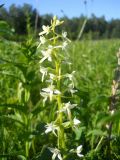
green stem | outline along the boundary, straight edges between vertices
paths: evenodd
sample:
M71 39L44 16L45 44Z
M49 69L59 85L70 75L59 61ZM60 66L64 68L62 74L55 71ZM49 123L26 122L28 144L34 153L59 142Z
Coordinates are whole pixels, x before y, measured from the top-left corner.
M34 154L36 154L35 145L34 138L32 141L32 149Z
M29 159L29 143L27 139L25 142L25 149L26 159ZM25 123L27 127L27 132L29 128L29 126L28 128L29 124L28 116L26 114L25 119Z
M58 148L65 148L64 131L64 127L62 126L63 120L63 114L61 111L58 115L59 130L58 131ZM57 61L56 63L56 73L57 77L60 77L61 75L61 68L59 63ZM62 108L61 95L58 95L57 99L58 109L59 110L63 109ZM57 89L60 90L61 90L60 78L57 78Z
M100 140L95 149L96 152L99 148L99 147L101 144L104 138L104 136L102 136Z
M58 134L58 148L63 148L61 149L65 148L64 132L64 127L62 126L63 120L63 116L62 112L60 113L59 113L57 118L58 120L59 127ZM55 62L56 71L57 79L57 88L60 92L61 88L61 84L60 80L61 74L61 68L59 60L57 60L57 55L55 54L56 59ZM62 109L61 95L58 95L57 100L58 107L58 111ZM55 45L56 44L55 31L55 23L53 26L53 40L54 38L53 44Z
M25 145L26 157L28 160L29 156L29 142L27 141L26 140Z
M65 148L64 134L64 127L62 125L63 120L63 116L62 113L59 113L58 117L59 115L59 124L58 137L58 148ZM58 104L58 108L61 108L61 97L58 97L58 101L57 99Z

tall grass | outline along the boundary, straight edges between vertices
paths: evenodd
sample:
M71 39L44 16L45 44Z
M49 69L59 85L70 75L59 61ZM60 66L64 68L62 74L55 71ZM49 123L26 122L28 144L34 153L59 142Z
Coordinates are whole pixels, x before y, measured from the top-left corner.
M19 43L7 41L0 41L0 142L0 155L1 159L6 160L28 159L33 160L37 159L44 160L55 159L74 160L82 159L87 160L93 160L120 159L119 146L120 146L119 103L119 87L114 115L110 115L110 110L108 106L110 106L111 88L114 77L114 69L119 67L117 63L117 59L116 54L120 45L119 40L89 41L71 42L66 49L63 47L64 41L69 41L66 36L66 32L58 36L57 31L57 23L62 24L55 17L49 29L49 33L45 37L41 34L40 42L36 42L29 35L25 42ZM43 52L49 49L52 49L50 57L44 58ZM107 134L109 129L111 121L113 123L111 133ZM48 92L48 85L53 86L52 92ZM65 111L65 106L69 110ZM108 156L108 151L110 151L110 156ZM37 49L38 44L39 48Z

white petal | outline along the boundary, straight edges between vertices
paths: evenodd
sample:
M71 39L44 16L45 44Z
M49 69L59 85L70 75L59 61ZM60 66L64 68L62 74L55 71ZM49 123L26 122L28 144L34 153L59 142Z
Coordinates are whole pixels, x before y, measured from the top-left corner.
M82 150L82 145L81 145L77 147L77 153L80 153Z
M43 31L39 33L40 36L44 34L48 34L50 30L50 27L48 26L43 25L42 27Z
M56 20L56 25L57 25L61 24L59 20Z
M52 101L53 93L53 91L50 91L50 101Z
M58 90L54 90L54 93L56 94L60 94L62 93Z
M51 92L50 91L50 89L48 88L44 88L41 90L47 93Z
M51 151L50 152L54 153L54 150L56 149L49 147L47 148Z
M63 38L66 38L67 36L67 32L63 32L62 34Z
M46 41L45 37L41 36L40 35L40 40L41 44L44 44Z
M51 128L47 128L45 131L46 134L52 131L52 129Z
M83 157L85 155L80 154L76 154L80 157Z
M49 55L48 60L49 61L50 61L51 63L52 59Z
M64 43L63 41L62 49L64 50L68 44L66 41Z
M60 153L58 155L58 159L61 160L63 160Z
M57 155L55 152L52 157L52 160L56 160L55 159Z
M47 58L48 57L43 57L40 61L40 63L44 62Z
M77 125L81 123L78 119L74 118L73 121L74 125Z

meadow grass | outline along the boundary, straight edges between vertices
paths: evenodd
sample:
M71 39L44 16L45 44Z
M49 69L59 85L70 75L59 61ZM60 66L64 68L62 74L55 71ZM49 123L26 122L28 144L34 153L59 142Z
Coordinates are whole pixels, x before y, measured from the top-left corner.
M54 119L53 111L50 111L52 104L47 102L47 109L42 104L42 99L40 96L40 89L42 89L44 85L41 81L41 76L39 72L39 67L37 58L36 58L39 51L36 51L37 45L33 41L29 41L23 44L7 41L0 41L0 74L0 122L1 126L0 137L1 144L0 145L0 154L3 159L25 159L26 156L29 149L30 159L48 160L48 156L51 156L50 152L46 149L49 141L49 143L54 143L54 139L53 136L48 137L43 135L46 123L52 119ZM106 123L110 120L114 121L112 133L111 149L112 151L111 156L111 160L116 159L120 159L119 149L120 143L120 131L119 118L120 114L119 109L119 102L117 105L117 109L118 113L110 119L108 107L109 105L109 98L111 95L111 88L114 75L114 71L117 66L117 59L116 54L120 46L120 40L109 40L89 41L71 42L65 53L68 56L72 63L68 66L64 65L63 73L74 71L75 69L75 89L79 91L75 93L75 97L71 99L73 103L77 103L78 107L74 109L73 113L74 117L78 117L81 122L79 129L76 129L74 133L67 130L68 134L68 141L67 146L70 147L71 143L75 146L82 143L83 147L84 160L94 160L98 159L103 160L107 160L107 134ZM66 157L66 160L76 160L80 158L73 154L74 155ZM20 82L24 82L24 95L22 95L23 88L19 88L19 95L18 94L18 85ZM24 96L24 100L19 103L18 96ZM50 119L48 115L52 116ZM66 93L68 97L70 95ZM16 113L17 117L14 117Z

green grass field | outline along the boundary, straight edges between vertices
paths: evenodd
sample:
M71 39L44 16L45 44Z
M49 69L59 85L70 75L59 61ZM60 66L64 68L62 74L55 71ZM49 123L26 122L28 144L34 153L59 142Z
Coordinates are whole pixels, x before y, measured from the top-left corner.
M44 134L44 125L54 119L52 104L47 101L46 108L42 103L42 99L40 95L40 91L44 84L41 83L41 76L39 70L38 56L39 50L35 51L37 47L36 42L30 41L23 44L1 40L0 43L0 154L1 160L25 160L27 155L26 150L29 149L29 160L49 160L48 157L52 155L46 148L48 144L54 143L56 139L51 135L50 137ZM73 110L73 115L79 118L81 122L80 127L73 132L69 132L67 128L68 138L67 146L71 149L71 144L74 147L80 143L83 147L82 153L85 157L80 158L73 154L65 158L65 160L77 160L81 159L86 160L120 160L120 123L119 98L116 100L115 105L116 110L114 115L110 117L108 106L110 105L111 89L114 77L114 72L117 66L117 59L116 55L120 46L120 40L101 40L97 41L89 41L71 42L66 51L66 55L68 55L71 63L68 68L65 66L63 72L68 72L75 71L75 88L77 91L72 99L72 103L77 103L78 107ZM111 122L113 123L110 143L109 147L108 130L106 126ZM25 88L27 88L28 93L20 86L20 82L23 82ZM25 99L29 99L27 104Z

